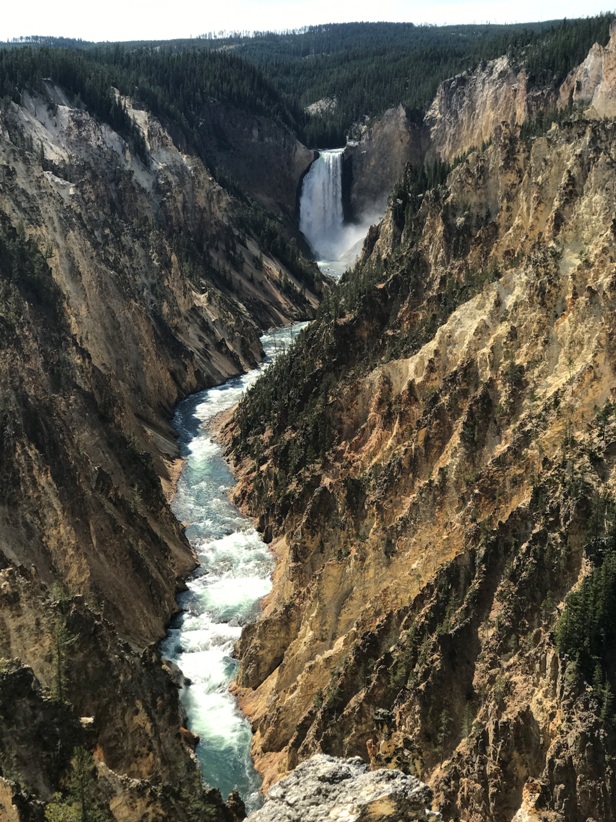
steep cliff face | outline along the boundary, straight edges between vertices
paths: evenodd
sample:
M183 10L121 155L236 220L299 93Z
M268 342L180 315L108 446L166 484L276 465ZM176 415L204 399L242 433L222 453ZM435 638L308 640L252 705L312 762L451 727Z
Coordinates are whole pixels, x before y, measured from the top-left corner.
M614 63L616 28L613 24L610 41L605 47L597 44L592 47L586 59L559 87L545 77L542 88L536 76L531 82L525 64L529 54L520 53L517 57L503 56L480 64L441 83L431 104L423 116L417 111L409 112L401 104L366 124L353 127L362 134L360 139L347 145L344 155L344 201L346 219L361 222L380 219L388 199L409 164L416 168L443 163L453 163L473 149L486 145L503 125L515 126L540 124L560 111L561 115L573 106L591 117L613 117L616 110L614 101L615 73Z
M612 24L610 42L605 47L595 43L582 64L571 73L559 88L540 88L529 83L522 55L516 62L505 56L481 64L441 83L431 104L420 122L411 121L404 108L391 109L367 127L359 143L347 147L348 183L350 191L348 199L350 215L356 218L378 211L402 175L407 163L419 167L426 162L430 164L438 160L451 163L471 150L489 142L497 129L503 125L518 126L544 116L551 110L566 109L572 104L592 117L614 117L616 110L614 100L615 76L616 24Z
M30 454L18 436L7 442L12 500L32 509L37 539L25 528L18 529L6 540L11 559L37 566L48 583L57 575L76 591L94 590L126 635L143 640L158 635L173 604L176 581L193 561L163 503L157 481L146 487L144 477L154 476L143 451L159 461L159 438L171 437L165 421L178 397L202 385L213 384L258 361L260 329L302 313L282 291L283 277L291 294L310 311L310 300L299 292L304 286L273 259L263 258L255 240L234 224L231 201L196 158L181 155L163 129L142 110L133 113L145 135L151 158L148 170L130 154L120 138L83 111L69 107L56 92L51 102L29 99L23 107L10 106L4 116L2 207L13 269L12 284L21 299L4 314L15 335L7 334L7 365L20 363L21 382L6 391L5 404L20 411L21 427L29 432ZM18 275L19 254L34 255L37 246L47 258L32 276L34 300ZM117 526L136 530L133 558L122 548L107 557L96 548L101 541L110 548ZM132 567L147 568L141 592L133 590ZM77 444L74 466L59 457L72 451ZM12 226L26 226L30 240L22 239ZM73 481L76 487L62 500L63 486ZM83 433L72 425L73 415L83 421ZM119 450L112 438L132 439ZM4 509L13 523L14 509ZM36 147L33 154L18 145Z
M212 102L204 107L201 132L208 145L208 156L217 168L223 171L267 209L285 219L287 223L295 228L297 224L297 203L302 178L315 157L315 153L304 146L290 133L269 119L261 116L249 115L245 112L220 103Z
M195 758L179 732L182 719L176 688L151 644L159 639L173 610L178 585L196 561L164 498L159 477L167 481L176 449L169 421L174 403L188 392L218 382L254 364L261 355L259 335L264 328L311 314L321 285L317 270L297 262L292 271L260 245L250 217L214 180L199 158L182 153L159 122L127 100L120 100L144 140L147 156L139 159L122 137L51 85L44 96L22 95L22 104L6 103L0 114L0 566L0 653L4 690L0 768L3 777L42 801L70 781L72 751L83 746L94 752L102 800L116 818L189 818L200 809L220 819L232 819L218 798L200 797ZM22 702L12 708L7 699L23 679Z
M411 179L367 241L362 262L297 347L241 407L230 431L241 478L236 499L256 514L279 559L274 587L259 622L246 630L239 645L241 702L254 721L254 757L267 782L276 779L315 752L360 756L376 766L398 767L429 782L444 818L481 820L614 818L613 735L605 672L599 665L594 684L556 647L554 631L568 595L602 562L595 548L613 529L608 503L613 497L614 286L615 234L614 123L577 120L526 143L508 129L497 129L491 146L457 165L444 186L420 192ZM257 423L264 406L269 407L268 426Z
M372 214L382 215L388 197L402 176L407 164L417 167L437 161L451 162L472 149L488 142L501 124L520 125L551 103L556 106L556 97L548 92L528 91L525 70L514 67L508 57L500 57L441 83L431 105L420 122L413 122L403 106L391 109L371 123L358 143L348 146L345 152L346 184L348 189L347 208L351 219L361 219Z
M559 104L562 108L572 103L586 109L589 116L612 118L616 116L616 20L610 28L610 39L605 48L597 43L593 46L584 62L570 74L560 89Z
M526 120L528 112L528 96L526 76L524 70L516 70L507 57L502 57L448 80L440 85L435 98L424 118L424 123L429 135L428 157L450 161L473 147L480 146L491 138L496 128L504 122L517 126Z
M389 194L395 184L401 177L408 162L418 166L422 162L424 149L423 142L424 131L420 126L411 122L408 114L403 105L389 110L366 130L358 142L347 146L344 156L344 164L347 169L346 180L349 190L348 205L351 218L361 220L374 215L381 216L385 210Z

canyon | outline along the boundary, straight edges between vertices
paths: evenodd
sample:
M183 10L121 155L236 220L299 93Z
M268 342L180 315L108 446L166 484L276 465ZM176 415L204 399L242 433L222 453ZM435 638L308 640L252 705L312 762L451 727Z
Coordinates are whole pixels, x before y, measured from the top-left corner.
M176 677L156 647L176 606L175 596L197 561L163 494L177 472L178 448L169 418L178 399L257 364L262 355L259 338L264 328L311 315L322 287L319 273L306 265L304 282L260 245L241 220L240 208L196 156L182 153L159 121L127 100L123 103L147 144L147 166L118 133L67 98L61 87L49 84L44 96L23 94L21 104L5 103L0 119L0 212L2 287L1 419L2 501L0 508L1 623L0 646L2 689L13 701L3 705L0 749L6 813L12 804L29 810L10 812L20 819L43 819L44 807L71 766L71 750L81 745L93 751L99 789L116 819L189 818L200 809L232 820L218 796L201 795L193 751L179 730L185 722L179 703Z
M361 819L568 820L615 818L610 662L598 657L594 676L561 644L568 601L609 564L614 520L613 295L616 191L613 112L616 29L607 45L596 45L559 88L536 89L522 63L501 56L444 82L421 119L400 105L373 119L341 154L344 216L349 224L385 214L369 231L359 260L335 288L300 251L309 249L296 226L301 185L316 155L277 119L209 98L200 103L198 152L181 129L137 99L115 89L113 104L125 119L124 131L51 78L0 101L0 814L12 822L72 818L74 793L87 794L92 820L241 820L244 802L204 786L180 694L188 684L176 666L161 656L160 644L197 558L170 506L182 461L171 417L180 399L254 368L262 359L261 333L302 319L313 322L250 392L220 432L238 480L233 499L254 519L277 563L258 621L242 628L235 692L254 729L252 756L272 797L250 819L293 819L291 804L309 819L311 793L318 788L332 814Z

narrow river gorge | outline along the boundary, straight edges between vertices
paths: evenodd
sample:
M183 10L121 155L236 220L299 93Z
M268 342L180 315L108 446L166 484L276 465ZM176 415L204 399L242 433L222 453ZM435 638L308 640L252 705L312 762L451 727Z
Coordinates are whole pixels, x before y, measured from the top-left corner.
M163 654L180 668L187 682L181 694L190 729L200 737L197 751L206 783L218 788L224 797L236 786L249 811L260 805L260 780L250 757L251 728L228 689L238 667L231 654L244 624L257 616L260 599L270 591L273 558L252 524L227 498L234 481L220 450L207 426L215 416L233 406L279 352L289 345L305 322L264 335L262 342L266 357L260 367L217 387L192 395L177 407L174 423L185 462L172 508L179 521L186 524L186 534L198 555L200 566L188 582L188 590L178 598L182 612L173 623L163 644ZM307 176L302 193L300 227L308 239L323 271L337 278L355 259L368 225L346 225L343 218L341 179L342 149L322 152Z
M260 367L214 388L192 395L178 406L174 419L184 463L172 508L177 518L186 525L186 534L198 555L200 566L188 582L188 590L178 597L182 612L174 621L163 644L163 654L179 667L188 683L183 689L182 698L191 731L199 735L197 751L206 783L220 789L224 797L236 786L250 811L258 806L260 781L250 758L251 728L228 689L237 668L231 653L244 625L258 614L259 601L270 589L273 558L254 526L227 498L234 481L220 448L211 435L208 424L216 415L234 405L280 351L289 345L305 323L273 331L261 338L266 357Z

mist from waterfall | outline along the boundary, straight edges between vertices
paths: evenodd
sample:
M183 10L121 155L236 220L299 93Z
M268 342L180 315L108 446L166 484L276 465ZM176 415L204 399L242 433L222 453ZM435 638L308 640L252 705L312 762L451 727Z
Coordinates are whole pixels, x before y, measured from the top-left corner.
M382 214L372 214L356 223L345 223L343 209L342 174L342 163L344 148L322 150L304 178L300 200L300 213L299 228L306 238L321 269L328 273L339 275L354 263L360 253L363 242L370 226L381 218Z

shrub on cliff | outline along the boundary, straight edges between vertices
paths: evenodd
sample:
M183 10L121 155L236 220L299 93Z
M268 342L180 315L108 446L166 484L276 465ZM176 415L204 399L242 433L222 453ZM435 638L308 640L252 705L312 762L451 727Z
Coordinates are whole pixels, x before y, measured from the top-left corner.
M111 818L104 806L99 796L95 767L92 756L88 751L81 747L76 747L71 764L72 770L65 795L55 794L52 800L47 806L45 812L45 818L47 822L105 822Z

